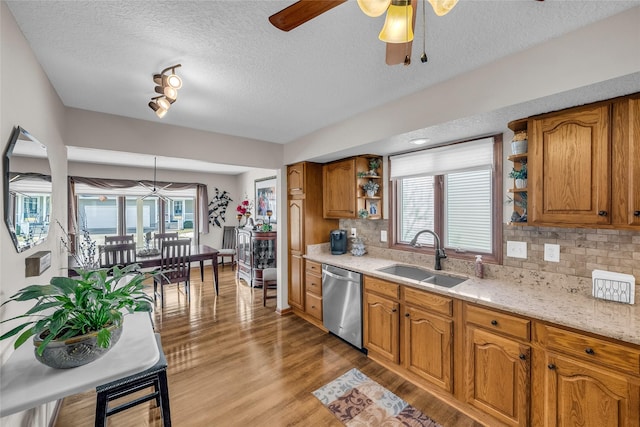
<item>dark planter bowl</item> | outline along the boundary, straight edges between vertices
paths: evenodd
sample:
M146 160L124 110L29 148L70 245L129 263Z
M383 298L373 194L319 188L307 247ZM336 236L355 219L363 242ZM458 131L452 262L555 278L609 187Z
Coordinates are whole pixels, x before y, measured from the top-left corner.
M54 340L48 343L44 350L42 356L38 355L37 350L42 340L39 336L33 338L35 348L34 352L37 360L50 367L58 369L66 369L81 366L97 360L110 350L118 341L122 332L122 326L113 326L109 328L111 332L111 339L109 348L102 348L97 345L97 332L74 337L63 341L58 341Z

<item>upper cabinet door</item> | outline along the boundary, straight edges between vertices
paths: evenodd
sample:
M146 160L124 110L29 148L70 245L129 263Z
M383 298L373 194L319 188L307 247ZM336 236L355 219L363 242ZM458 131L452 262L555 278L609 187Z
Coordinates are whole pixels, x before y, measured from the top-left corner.
M288 166L287 173L287 186L289 195L299 195L304 194L305 190L304 185L304 173L305 163L301 162L293 165Z
M529 142L529 180L530 190L529 194L530 222L534 224L546 224L603 225L611 223L610 188L611 179L610 158L610 105L593 107L570 109L559 113L531 120L532 133Z
M356 218L356 180L355 159L352 158L344 160L323 165L323 216L326 218Z
M612 127L613 146L612 151L612 187L613 213L612 220L614 224L627 228L640 228L640 222L640 98L625 99L613 104Z

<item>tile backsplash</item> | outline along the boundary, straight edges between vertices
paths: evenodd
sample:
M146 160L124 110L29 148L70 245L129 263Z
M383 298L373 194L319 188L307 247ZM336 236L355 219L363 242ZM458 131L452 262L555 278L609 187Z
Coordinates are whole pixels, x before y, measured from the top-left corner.
M590 285L592 270L597 269L635 275L636 283L640 283L640 231L600 229L521 226L514 226L503 224L503 249L504 253L502 266L486 265L484 270L493 277L518 277L527 276L531 278L548 277L568 277L584 285ZM388 243L380 241L380 230L388 230L388 220L340 220L340 227L349 230L356 227L358 236L363 239L370 253L384 253L399 261L411 262L416 256L404 251L388 251ZM506 257L506 241L527 242L527 259ZM473 275L473 264L465 261L450 259L446 260L444 269ZM560 245L560 262L551 262L544 260L544 243ZM421 262L430 263L430 257L418 256ZM385 252L379 251L386 248Z

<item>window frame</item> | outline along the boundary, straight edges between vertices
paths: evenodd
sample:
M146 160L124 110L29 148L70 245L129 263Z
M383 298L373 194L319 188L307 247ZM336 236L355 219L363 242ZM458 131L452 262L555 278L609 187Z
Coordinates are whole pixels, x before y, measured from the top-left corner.
M471 142L483 138L493 138L492 201L491 205L492 213L492 245L493 251L489 253L482 253L483 261L489 263L501 264L503 257L503 232L502 228L503 210L501 201L503 197L503 176L502 172L503 154L503 141L502 134L491 135L447 143L411 152L422 152L426 150ZM417 248L398 241L398 181L392 179L389 186L389 218L390 242L389 247L393 249L431 255L435 255L435 249L433 245L427 245ZM444 175L435 175L434 206L441 206L434 213L435 232L439 235L444 243L445 214L444 209L445 196L444 191ZM459 259L473 261L479 253L470 251L459 251L451 247L444 247L448 258ZM391 160L387 159L388 171L391 167Z

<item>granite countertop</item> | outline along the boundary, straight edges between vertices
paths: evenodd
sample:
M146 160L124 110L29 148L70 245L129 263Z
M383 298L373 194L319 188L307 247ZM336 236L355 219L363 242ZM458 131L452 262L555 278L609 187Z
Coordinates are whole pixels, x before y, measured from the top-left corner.
M374 257L368 255L357 257L350 254L334 255L327 253L309 253L305 258L321 263L326 263L375 277L453 297L488 307L496 308L529 317L546 321L634 344L640 345L640 306L597 299L582 290L549 284L531 283L514 283L505 280L469 278L462 283L452 288L445 288L380 272L375 270L400 263L393 260ZM448 271L442 273L462 277L467 276ZM423 266L418 267L431 270Z

